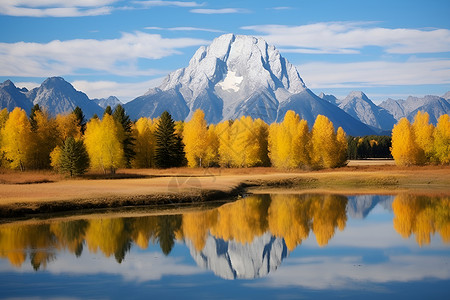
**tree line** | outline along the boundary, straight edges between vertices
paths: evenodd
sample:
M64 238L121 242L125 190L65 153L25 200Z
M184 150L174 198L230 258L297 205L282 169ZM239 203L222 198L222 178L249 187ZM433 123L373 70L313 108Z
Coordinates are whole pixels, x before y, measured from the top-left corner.
M283 122L269 125L261 120L248 117L223 122L216 125L206 123L203 111L197 109L189 122L175 121L167 111L157 119L143 118L133 123L120 104L113 110L107 106L101 119L95 115L87 122L80 108L76 108L71 114L52 116L35 104L28 117L24 110L17 108L10 113L5 109L0 112L0 158L1 166L19 170L53 168L73 176L85 173L89 168L111 173L122 167L133 168L163 168L187 166L192 167L238 167L271 166L283 168L321 168L338 167L344 165L347 158L347 137L341 127L336 132L331 121L324 116L318 116L311 130L305 120L300 119L299 115L292 111L287 112Z
M195 111L188 122L174 121L167 111L157 119L141 118L133 123L120 104L113 110L107 106L101 119L95 115L87 122L79 107L69 114L52 117L36 104L28 116L24 110L17 108L10 113L5 109L0 111L0 166L19 170L52 168L73 176L83 174L89 169L113 173L119 168L163 168L187 166L192 167L242 167L271 166L288 169L300 168L307 169L333 168L345 165L348 159L390 157L391 153L398 164L450 163L450 123L448 115L442 115L436 127L430 124L428 114L419 112L412 126L407 119L400 120L393 130L392 138L385 136L347 137L342 127L335 130L332 122L322 114L317 117L311 129L306 120L302 120L294 111L288 111L282 122L268 125L260 119L253 119L249 116L208 125L202 110Z
M394 127L392 131L392 146L391 153L397 165L422 165L431 163L436 164L450 164L450 119L448 114L441 115L436 125L430 124L429 119L429 113L418 111L412 124L406 118L402 118Z

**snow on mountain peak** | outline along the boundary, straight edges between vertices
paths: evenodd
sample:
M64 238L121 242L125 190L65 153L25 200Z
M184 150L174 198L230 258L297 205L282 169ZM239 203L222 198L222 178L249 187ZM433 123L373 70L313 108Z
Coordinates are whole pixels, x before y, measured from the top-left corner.
M160 87L163 91L178 87L185 98L194 98L202 91L208 88L213 88L218 85L221 89L236 92L240 91L246 98L256 89L263 88L275 91L280 88L284 89L291 93L297 93L303 91L306 87L294 66L284 59L276 48L267 44L263 39L250 36L229 34L225 34L217 38L207 47L201 46L191 59L188 67L174 71L166 78Z

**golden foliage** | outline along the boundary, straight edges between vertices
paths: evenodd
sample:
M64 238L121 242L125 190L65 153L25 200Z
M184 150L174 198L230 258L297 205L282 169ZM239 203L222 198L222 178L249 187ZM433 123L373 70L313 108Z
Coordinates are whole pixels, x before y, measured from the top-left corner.
M438 122L434 131L434 150L435 160L442 164L450 164L450 119L448 114L446 114L439 117Z
M112 116L108 114L105 114L102 121L94 119L87 123L85 135L85 145L90 158L92 169L102 169L105 173L108 169L113 174L117 168L124 166L124 154L121 141L123 140L124 134L122 126L116 122Z
M204 116L205 116L203 110L197 109L194 113L190 121L186 122L184 126L183 135L183 140L185 147L186 158L188 162L188 167L201 167L205 165L204 159L205 160L208 143L208 131L206 122Z
M391 152L394 159L397 165L410 165L423 164L425 157L424 151L420 149L415 140L415 136L414 132L410 123L406 118L402 118L393 128L392 133L392 147Z
M11 161L10 166L12 168L20 168L22 171L28 165L32 148L32 143L30 143L32 136L31 126L26 114L25 111L20 108L15 108L9 115L9 117L1 131L2 140L1 149L5 154L5 158Z
M338 143L336 134L332 123L327 117L322 115L318 115L313 126L312 131L312 135L311 139L312 145L312 165L316 168L332 168L336 167L340 165L340 153L339 148L342 146Z
M58 114L55 119L56 125L58 132L59 142L60 146L68 137L72 137L77 140L81 139L82 135L81 132L81 128L78 124L77 116L73 113L72 113L64 115Z
M394 200L392 205L394 214L393 227L402 237L407 238L414 234L417 242L420 246L430 244L431 236L437 232L441 235L443 242L450 243L450 214L450 197L441 198L425 197L403 194L399 194Z
M155 167L155 162L154 160L156 143L155 130L155 122L148 118L141 118L135 123L133 132L135 133L135 145L134 149L136 154L132 162L132 167L137 168L150 168Z
M293 111L288 111L282 123L272 123L269 128L268 145L270 158L273 166L281 168L297 168L311 165L310 164L310 134L307 122L303 120Z

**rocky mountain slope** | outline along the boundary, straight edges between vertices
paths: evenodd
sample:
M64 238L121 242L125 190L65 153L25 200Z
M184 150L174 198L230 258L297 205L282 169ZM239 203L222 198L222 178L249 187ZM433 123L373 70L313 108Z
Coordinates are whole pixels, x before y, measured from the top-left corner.
M151 89L145 94L126 104L125 108L132 118L147 117L157 117L165 110L169 111L175 119L181 120L188 119L196 109L202 109L205 113L208 123L215 123L226 120L239 118L243 115L261 119L268 123L283 120L286 110L294 110L312 126L317 115L322 114L330 118L336 127L342 126L348 134L369 134L374 133L371 129L335 106L320 98L307 88L295 67L280 55L279 51L273 46L267 44L263 39L241 35L226 34L215 39L210 46L199 48L190 61L188 66L170 73L159 87Z

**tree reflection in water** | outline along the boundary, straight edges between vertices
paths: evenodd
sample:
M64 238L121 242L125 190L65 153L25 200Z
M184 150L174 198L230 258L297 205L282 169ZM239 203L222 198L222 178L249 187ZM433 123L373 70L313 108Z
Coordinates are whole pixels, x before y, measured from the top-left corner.
M198 212L192 212L181 215L167 215L124 218L106 218L53 222L44 222L37 224L7 224L0 226L0 257L7 259L14 266L21 267L28 257L34 269L45 268L47 264L56 258L57 251L65 250L79 257L86 246L90 252L100 252L107 257L114 256L117 262L121 263L134 244L143 249L148 248L149 243L158 244L165 255L169 255L173 248L176 240L185 241L199 252L204 249L207 239L211 236L218 240L248 245L258 238L267 235L283 239L288 250L292 251L313 233L319 246L326 246L337 230L344 230L347 220L346 208L348 202L347 197L341 195L305 194L277 194L275 195L254 195L217 208ZM438 231L444 242L450 242L450 197L440 198L406 195L400 195L395 198L393 205L394 218L393 223L395 230L406 239L414 234L418 245L426 245L430 243L430 236Z

